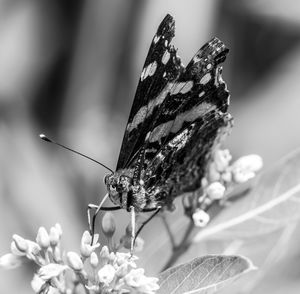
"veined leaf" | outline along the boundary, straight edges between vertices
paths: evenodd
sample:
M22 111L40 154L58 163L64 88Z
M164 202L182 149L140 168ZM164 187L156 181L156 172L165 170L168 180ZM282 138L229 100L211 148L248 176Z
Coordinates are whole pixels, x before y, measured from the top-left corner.
M263 173L255 182L253 188L249 194L235 203L231 207L227 207L220 215L216 217L206 229L200 232L194 237L193 241L198 242L206 238L222 239L227 238L248 238L266 234L276 230L280 229L292 221L298 220L300 216L300 151L298 150L279 161L277 165Z
M202 257L196 258L189 262L171 268L163 272L159 276L159 280L160 288L157 293L160 294L206 294L213 293L231 282L239 276L255 268L250 260L244 257L240 256L212 255L208 255Z

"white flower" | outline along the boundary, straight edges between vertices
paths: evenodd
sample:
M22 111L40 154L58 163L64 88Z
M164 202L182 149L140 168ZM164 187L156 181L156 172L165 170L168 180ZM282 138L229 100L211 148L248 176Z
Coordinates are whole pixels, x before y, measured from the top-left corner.
M107 286L112 282L115 276L116 271L114 267L110 264L105 264L98 272L98 276L99 282L100 282Z
M206 192L210 199L217 200L222 199L225 193L225 186L223 185L219 182L213 182L206 188Z
M216 169L220 172L222 172L226 170L226 169L229 165L229 163L232 158L232 157L228 149L223 149L225 150L217 150L215 153L214 157L214 161L216 165Z
M61 225L58 223L56 223L55 226L54 226L59 236L60 239L63 233Z
M101 249L100 254L99 254L101 259L102 259L106 262L110 259L110 255L109 250L107 246L103 246Z
M95 268L98 266L99 262L97 254L94 252L92 252L90 256L90 264Z
M35 274L33 277L32 281L31 282L31 286L34 291L34 292L39 293L40 293L43 287L46 283L47 282L38 276L40 275Z
M64 271L68 268L68 266L54 263L51 263L44 266L42 266L38 272L38 275L42 280L47 281L53 278L58 276Z
M19 249L20 254L22 253L26 253L28 249L28 244L27 240L26 240L22 237L16 234L15 233L12 237L13 240L15 244L15 247L18 251Z
M94 235L93 245L91 245L92 237L88 231L85 231L82 236L81 241L80 252L83 257L89 257L94 250L98 247L101 245L96 241L98 241L99 235L97 234Z
M128 253L116 252L115 255L116 256L114 262L115 263L119 266L123 265L121 264L126 264L134 268L138 267L137 266L135 262L133 261L138 260L138 257L130 254L131 253Z
M12 253L8 253L0 257L0 267L4 268L5 269L13 269L18 267L22 264L22 260L21 257L16 255Z
M67 255L67 261L70 267L71 268L76 271L81 271L83 268L83 263L79 255L75 252L68 252Z
M247 181L252 178L255 177L255 173L261 169L263 165L263 162L261 157L257 155L253 154L254 155L250 155L244 156L240 158L236 161L233 164L231 168L234 181L238 183L242 183Z
M49 239L50 237L50 243L52 247L53 245L53 247L58 245L60 241L61 234L61 230L57 227L51 227L50 230Z
M29 260L30 259L34 261L37 260L39 253L40 255L41 248L38 244L30 240L26 240L28 247L26 256Z
M138 291L138 293L149 294L153 294L156 292L153 292L159 289L159 285L157 283L159 278L147 277L144 274L144 269L140 268L138 269L133 269L124 277L124 281L126 285Z
M50 245L50 240L49 235L45 228L44 227L40 227L37 234L36 241L38 244L39 245L43 248L48 248Z
M11 244L10 249L12 254L19 256L25 256L26 254L26 250L25 252L23 251L21 252L17 247L15 241L12 241Z
M200 210L196 210L196 211L192 216L195 226L200 227L205 227L208 223L210 219L210 217L208 213L207 214L204 210L198 209Z

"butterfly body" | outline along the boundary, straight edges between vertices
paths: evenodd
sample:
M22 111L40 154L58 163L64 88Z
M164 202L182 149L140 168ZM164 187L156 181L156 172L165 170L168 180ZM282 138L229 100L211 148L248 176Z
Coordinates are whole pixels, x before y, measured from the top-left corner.
M200 48L188 65L184 67L174 47L170 43L175 34L175 22L171 16L167 15L161 23L152 41L142 72L126 128L117 165L116 172L105 177L105 182L109 196L113 203L130 212L133 207L136 212L150 211L162 207L171 209L175 197L201 188L201 181L207 171L207 166L212 154L231 127L232 119L228 112L229 96L225 83L222 78L222 69L220 65L224 61L229 50L220 40L214 37L210 41Z

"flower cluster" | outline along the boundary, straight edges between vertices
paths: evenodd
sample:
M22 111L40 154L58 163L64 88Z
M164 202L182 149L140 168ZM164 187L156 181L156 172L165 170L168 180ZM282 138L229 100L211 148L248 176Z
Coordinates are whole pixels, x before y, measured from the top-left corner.
M195 226L202 227L206 226L210 219L209 215L205 210L214 202L224 200L224 198L229 189L234 187L235 185L243 183L254 177L258 171L262 168L263 164L261 156L255 155L256 154L244 156L232 163L231 162L232 157L228 149L223 150L219 149L214 154L213 159L208 168L207 175L202 180L202 192L200 197L198 197L198 201L199 205L192 215Z
M35 293L78 293L79 287L86 293L137 293L154 294L159 287L157 278L145 277L143 268L138 268L135 261L139 258L129 253L115 252L110 251L106 245L101 248L100 252L96 253L96 249L100 247L98 240L98 235L95 235L91 244L92 238L88 231L84 232L81 240L80 253L72 252L64 252L61 247L61 242L62 230L58 224L51 228L49 234L43 226L38 230L36 242L25 239L17 235L13 235L13 240L11 244L11 252L0 257L0 266L7 269L14 268L22 264L22 260L28 259L36 263L39 267L39 269L32 279L31 285Z

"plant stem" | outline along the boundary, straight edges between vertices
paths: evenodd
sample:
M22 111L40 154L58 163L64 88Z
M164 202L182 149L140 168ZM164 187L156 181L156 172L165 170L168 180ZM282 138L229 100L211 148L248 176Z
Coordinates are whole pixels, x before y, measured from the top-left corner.
M179 258L179 257L187 251L191 244L189 237L194 228L194 224L192 220L190 220L190 222L186 229L185 233L181 241L178 245L173 247L173 251L171 256L165 265L162 270L163 271L167 269L173 265Z
M169 225L164 214L162 214L161 217L164 225L168 234L170 241L170 242L172 246L172 250L173 252L176 248L176 245L175 240Z

